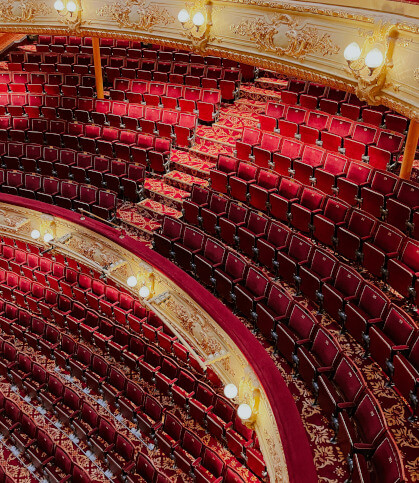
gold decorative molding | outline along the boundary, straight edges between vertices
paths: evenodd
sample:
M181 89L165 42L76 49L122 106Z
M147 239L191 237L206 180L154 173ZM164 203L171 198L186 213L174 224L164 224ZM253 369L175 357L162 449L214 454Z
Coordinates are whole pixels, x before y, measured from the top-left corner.
M297 19L285 14L275 14L269 21L264 17L259 17L253 20L244 20L240 24L230 26L231 30L235 33L248 38L256 43L259 50L264 52L273 53L279 56L288 56L300 60L304 60L307 54L316 53L320 53L324 56L339 53L340 47L333 42L331 37L328 33L320 34L317 28L306 24L302 25ZM275 38L279 31L279 27L283 25L289 27L285 34L288 40L288 45L284 48L276 45Z
M46 15L52 12L53 10L50 5L44 2L39 2L36 0L23 0L17 4L12 2L9 0L0 0L0 20L8 22L27 22L31 21L36 17L40 15ZM20 10L20 13L15 13L17 9Z
M124 28L147 32L151 32L156 25L167 25L175 21L174 17L169 13L167 9L161 7L156 4L146 3L146 0L127 0L123 2L118 1L104 6L97 10L96 14L101 17L108 17L117 23L119 28ZM131 16L134 12L138 15L135 21L131 20Z
M417 81L419 81L419 67L418 67L414 69L414 79Z

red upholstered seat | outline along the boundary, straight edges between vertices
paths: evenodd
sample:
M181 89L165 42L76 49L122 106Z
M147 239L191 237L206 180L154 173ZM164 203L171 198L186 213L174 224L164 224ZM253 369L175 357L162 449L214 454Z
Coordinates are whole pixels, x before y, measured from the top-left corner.
M170 217L165 217L163 221L162 229L161 233L156 233L154 237L154 247L157 252L168 258L174 256L173 249L173 244L181 239L181 237L183 230L183 224L179 221Z
M231 295L236 284L241 283L244 278L247 265L246 261L239 256L231 252L230 251L227 255L224 269L218 268L214 269L215 287L216 293L222 298L228 302L232 302Z
M351 207L347 203L330 196L327 197L323 213L314 214L312 221L313 228L312 233L313 238L330 247L334 246L336 239L336 234L338 227L345 226L347 217L350 212Z
M205 285L211 287L215 284L214 275L214 270L222 266L226 252L225 247L220 243L210 238L208 238L205 243L203 254L196 254L194 259L195 269L195 274L199 281Z
M243 284L235 285L234 289L235 303L236 309L248 319L255 321L257 315L255 311L257 304L263 301L265 298L269 282L267 278L259 271L250 266Z
M417 183L405 180L400 180L395 197L387 200L386 206L387 222L404 232L410 229L410 225L412 218L414 212L419 211L419 187Z
M253 154L253 147L259 144L262 134L260 130L247 127L244 127L243 134L241 139L236 140L236 146L235 155L239 160L248 161Z
M287 247L290 235L290 230L283 225L275 222L272 222L268 227L266 239L261 237L256 240L256 248L255 250L257 261L272 271L278 271L277 252L284 250Z
M312 243L308 239L301 235L292 234L287 250L281 251L277 253L277 260L279 265L278 274L285 282L299 284L298 276L299 274L299 268L302 264L310 261L312 255L313 247Z
M276 284L272 283L268 289L268 293L266 302L259 302L256 306L256 327L267 339L271 340L276 339L276 325L287 318L293 305L293 301L290 295L284 291Z
M234 246L238 242L237 234L237 230L239 226L244 226L246 220L249 212L247 208L236 203L230 202L228 206L227 212L227 216L219 218L220 236L222 240L230 246Z
M213 193L210 197L208 206L201 208L202 226L203 230L208 234L214 236L219 232L219 222L220 218L226 216L228 200L227 198L220 196L215 193Z
M259 144L253 147L253 151L254 161L256 165L262 168L267 168L271 167L272 158L272 154L278 151L280 147L282 140L281 136L265 132L261 134L262 136Z
M324 204L326 197L324 193L315 189L303 188L299 202L295 202L291 204L290 219L291 225L299 231L307 234L313 230L313 217L317 214L322 213Z
M371 180L371 186L365 186L361 188L362 209L367 212L378 218L381 218L385 212L388 198L392 198L395 193L397 184L399 180L397 176L390 173L376 170L374 173Z
M346 177L339 177L336 184L337 190L337 196L347 202L351 205L355 205L358 201L361 188L365 186L369 186L373 171L369 166L363 163L352 162L349 166Z
M186 271L193 271L194 269L193 263L194 255L202 251L204 243L204 234L185 225L182 241L175 241L173 244L174 258L177 264L178 264Z
M201 213L201 209L207 206L210 194L210 193L207 189L203 188L198 185L194 185L192 188L191 197L188 199L183 201L183 217L185 222L196 226L200 226L202 221Z
M389 260L398 257L405 239L405 235L403 233L389 225L383 223L379 224L376 232L375 232L373 240L365 242L362 247L362 265L372 274L378 278L386 279L387 275L387 264Z
M231 197L237 200L244 202L248 201L249 187L251 184L256 183L256 179L258 175L259 168L243 162L241 162L238 167L237 174L229 177L229 189Z
M358 302L350 301L345 305L344 312L346 317L344 317L344 327L359 343L364 345L368 350L369 342L369 331L372 326L383 322L390 303L389 299L378 289L373 285L365 282L360 292L359 298Z
M332 117L327 131L323 131L321 134L322 147L328 150L338 152L342 146L343 142L345 138L351 135L354 127L354 123L352 121L338 117ZM321 100L319 105L321 105L323 100Z
M349 216L347 226L339 226L336 233L336 245L338 253L350 260L356 260L360 258L362 251L362 244L370 240L375 232L377 225L377 220L370 215L360 210L353 209Z
M400 253L399 258L391 258L387 263L388 276L387 280L391 287L403 296L407 298L411 298L417 305L419 298L419 242L409 239L408 239L405 244Z
M238 159L228 156L220 154L218 157L216 167L210 169L211 188L221 193L228 194L229 178L237 173L238 165L239 164Z
M288 222L290 217L290 210L293 203L298 201L303 188L303 187L300 183L289 178L283 177L280 182L277 193L271 193L269 197L270 210L270 214L277 219L283 222Z
M328 194L333 194L335 190L336 184L339 177L345 176L348 166L348 159L343 156L329 152L326 155L323 166L315 168L314 175L314 185L320 190Z
M274 173L265 170L261 170L258 175L257 180L255 184L251 184L249 188L249 200L251 205L256 209L261 211L265 211L268 206L268 198L270 193L274 193L277 189L280 179L280 177Z
M307 344L311 341L317 329L316 320L300 305L296 301L290 312L288 322L284 323L286 319L278 321L275 328L276 334L273 334L276 339L276 347L284 358L291 364L295 365L297 362L295 355L300 345Z

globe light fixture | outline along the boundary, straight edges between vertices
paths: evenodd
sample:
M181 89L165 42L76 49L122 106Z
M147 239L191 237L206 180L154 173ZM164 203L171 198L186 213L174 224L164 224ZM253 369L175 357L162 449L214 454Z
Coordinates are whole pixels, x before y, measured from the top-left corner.
M383 53L382 52L379 48L375 47L368 52L365 58L365 63L369 68L374 69L378 67L383 63L384 57Z
M127 280L127 285L132 288L136 286L137 284L137 278L134 276L129 276Z
M31 237L35 240L39 239L41 234L40 235L40 231L36 229L33 229L31 233Z
M356 60L360 57L361 53L361 50L357 42L352 42L345 48L344 53L344 57L347 61L351 62Z
M47 243L48 243L54 239L54 236L52 234L48 233L46 233L43 238L44 242Z
M68 13L69 11L71 15L73 13L77 10L77 6L76 3L72 0L68 1L66 7L68 11Z
M190 20L190 16L187 10L186 9L182 9L178 14L178 20L183 24L189 21Z
M230 383L231 384L227 384L224 388L224 395L229 399L233 399L237 396L238 392L238 390L236 386L234 384Z
M251 416L252 415L252 411L251 407L247 404L243 403L244 404L240 404L237 410L237 413L240 419L244 420L248 420Z
M201 12L197 12L193 17L192 21L195 26L198 27L202 26L203 25L205 21L205 17L204 16Z
M150 291L149 288L144 285L140 288L139 293L140 297L145 298L146 298L150 295Z
M64 8L64 2L63 4L62 0L56 0L56 2L54 4L54 8L59 12L61 12Z

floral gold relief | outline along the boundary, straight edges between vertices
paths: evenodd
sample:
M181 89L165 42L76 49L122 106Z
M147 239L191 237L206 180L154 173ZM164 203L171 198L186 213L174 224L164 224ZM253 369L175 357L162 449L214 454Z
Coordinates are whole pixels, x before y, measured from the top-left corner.
M128 0L123 2L119 1L106 5L97 10L97 15L103 17L108 17L117 23L119 28L124 28L142 31L151 32L156 25L167 25L175 21L174 17L166 9L161 7L156 4L147 3L143 0ZM131 18L136 14L135 21Z
M240 24L231 26L231 30L235 33L248 38L256 43L259 50L264 52L273 53L279 56L288 56L296 59L303 60L307 54L315 53L319 53L324 56L339 53L340 47L333 42L331 37L328 33L321 34L316 27L306 24L302 24L296 19L289 15L283 14L275 14L269 21L264 17L259 17L253 20L244 20ZM280 26L285 26L289 29L284 33L288 43L286 47L277 46L274 38L278 35Z
M38 16L47 15L53 11L50 5L44 2L39 2L35 0L25 0L18 3L17 4L7 0L0 0L0 20L8 22L27 22L31 21Z

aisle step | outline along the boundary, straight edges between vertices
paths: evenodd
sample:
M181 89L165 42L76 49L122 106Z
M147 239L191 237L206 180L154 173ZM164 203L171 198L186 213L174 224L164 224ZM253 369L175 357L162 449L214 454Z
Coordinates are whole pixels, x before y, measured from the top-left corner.
M210 174L210 169L216 167L214 162L207 161L198 156L194 156L191 152L182 150L172 149L171 157L170 160L171 164L171 168L203 179L208 179Z
M208 181L199 177L194 176L177 170L172 170L163 176L164 181L169 185L176 187L186 191L191 192L193 185L197 184L203 187L208 187Z
M178 219L182 217L182 212L166 205L158 202L149 198L147 198L136 204L138 212L141 216L160 222L161 222L165 216L169 216Z
M148 216L145 216L139 212L136 205L132 203L124 202L117 210L117 216L123 224L128 227L140 231L144 235L146 239L151 239L154 232L160 228L161 224L159 221Z
M240 85L240 98L238 102L243 99L256 101L265 103L269 101L278 102L281 100L281 93L277 91L270 89L266 89L254 86L255 85Z
M145 196L180 211L182 208L183 199L190 198L190 193L186 191L167 184L163 181L158 179L146 178L144 185Z

